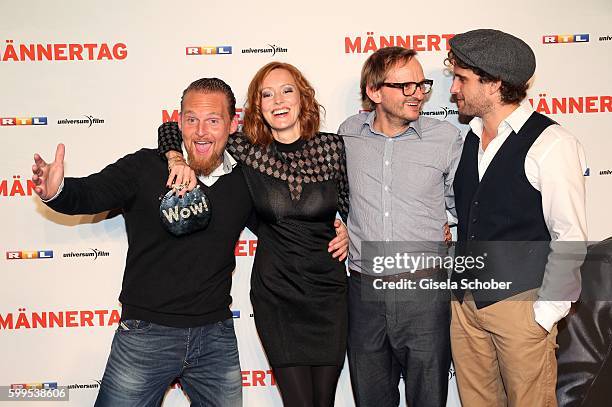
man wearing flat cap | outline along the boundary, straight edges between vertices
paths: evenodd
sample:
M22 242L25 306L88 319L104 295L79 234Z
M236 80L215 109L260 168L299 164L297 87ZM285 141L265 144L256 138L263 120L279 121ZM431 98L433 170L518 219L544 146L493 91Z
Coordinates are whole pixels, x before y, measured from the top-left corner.
M451 345L462 405L471 407L488 406L556 406L555 390L556 376L556 323L565 316L580 292L580 281L577 272L581 262L575 260L558 267L559 263L551 260L560 252L559 241L586 242L585 188L583 174L586 167L582 146L569 132L547 117L536 112L524 101L528 85L536 66L534 53L526 43L511 35L497 30L479 29L456 35L451 41L447 62L455 74L451 90L461 115L473 116L454 180L455 201L458 218L458 249L469 253L483 243L491 250L484 270L452 275L454 281L481 279L511 282L510 288L493 293L477 288L453 291L458 301L452 301Z

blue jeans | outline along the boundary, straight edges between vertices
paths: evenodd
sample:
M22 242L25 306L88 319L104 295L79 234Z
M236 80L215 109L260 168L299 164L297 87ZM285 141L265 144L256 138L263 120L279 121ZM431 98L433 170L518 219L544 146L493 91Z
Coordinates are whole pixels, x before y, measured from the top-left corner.
M398 384L403 376L407 406L428 407L445 407L448 388L448 376L451 359L450 340L450 290L374 290L371 278L352 271L349 281L349 319L348 356L352 388L357 407L398 407L400 399ZM446 281L446 273L429 277L436 281Z
M138 320L126 320L121 322L114 336L111 350L95 405L97 407L137 407L159 406L170 383L177 378L191 401L191 406L215 406L234 407L242 405L242 385L237 343L232 319L193 328L173 328Z

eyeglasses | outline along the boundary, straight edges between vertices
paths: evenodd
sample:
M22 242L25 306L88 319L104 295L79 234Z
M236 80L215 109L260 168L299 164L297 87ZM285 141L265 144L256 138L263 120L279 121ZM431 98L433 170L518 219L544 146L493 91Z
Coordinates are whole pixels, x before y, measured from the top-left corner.
M431 91L433 84L433 80L427 79L420 82L389 83L385 82L381 85L384 86L398 89L402 89L403 95L406 96L412 96L416 92L417 88L420 88L423 94L427 94Z

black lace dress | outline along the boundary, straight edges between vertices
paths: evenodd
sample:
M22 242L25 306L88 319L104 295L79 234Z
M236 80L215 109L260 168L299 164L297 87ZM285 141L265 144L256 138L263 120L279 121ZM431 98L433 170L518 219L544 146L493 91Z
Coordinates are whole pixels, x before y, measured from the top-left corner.
M337 211L345 221L348 213L348 188L345 165L344 145L340 136L327 133L319 133L309 141L299 140L291 144L274 143L266 147L250 144L244 135L236 132L228 141L227 149L242 165L257 213L258 223L257 231L258 243L251 279L251 298L256 326L271 366L282 367L305 365L342 365L345 356L347 329L347 296L345 267L327 251L329 241L335 237L334 220ZM175 124L165 123L160 129L160 152L181 149L180 132Z

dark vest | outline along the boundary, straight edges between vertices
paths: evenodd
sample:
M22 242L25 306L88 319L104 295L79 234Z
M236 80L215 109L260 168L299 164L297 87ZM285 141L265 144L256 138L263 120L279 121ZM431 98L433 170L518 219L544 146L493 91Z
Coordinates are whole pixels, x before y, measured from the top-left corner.
M524 166L527 153L535 141L547 127L556 122L535 111L522 127L518 134L513 131L498 151L479 182L478 161L479 138L471 131L467 135L454 180L455 200L458 218L458 240L456 255L461 256L484 256L485 267L460 273L454 272L452 277L461 287L454 293L462 299L461 279L487 281L491 280L512 282L509 289L499 290L471 290L478 308L489 305L518 293L540 286L549 250L550 235L543 216L541 194L530 183L525 173Z

